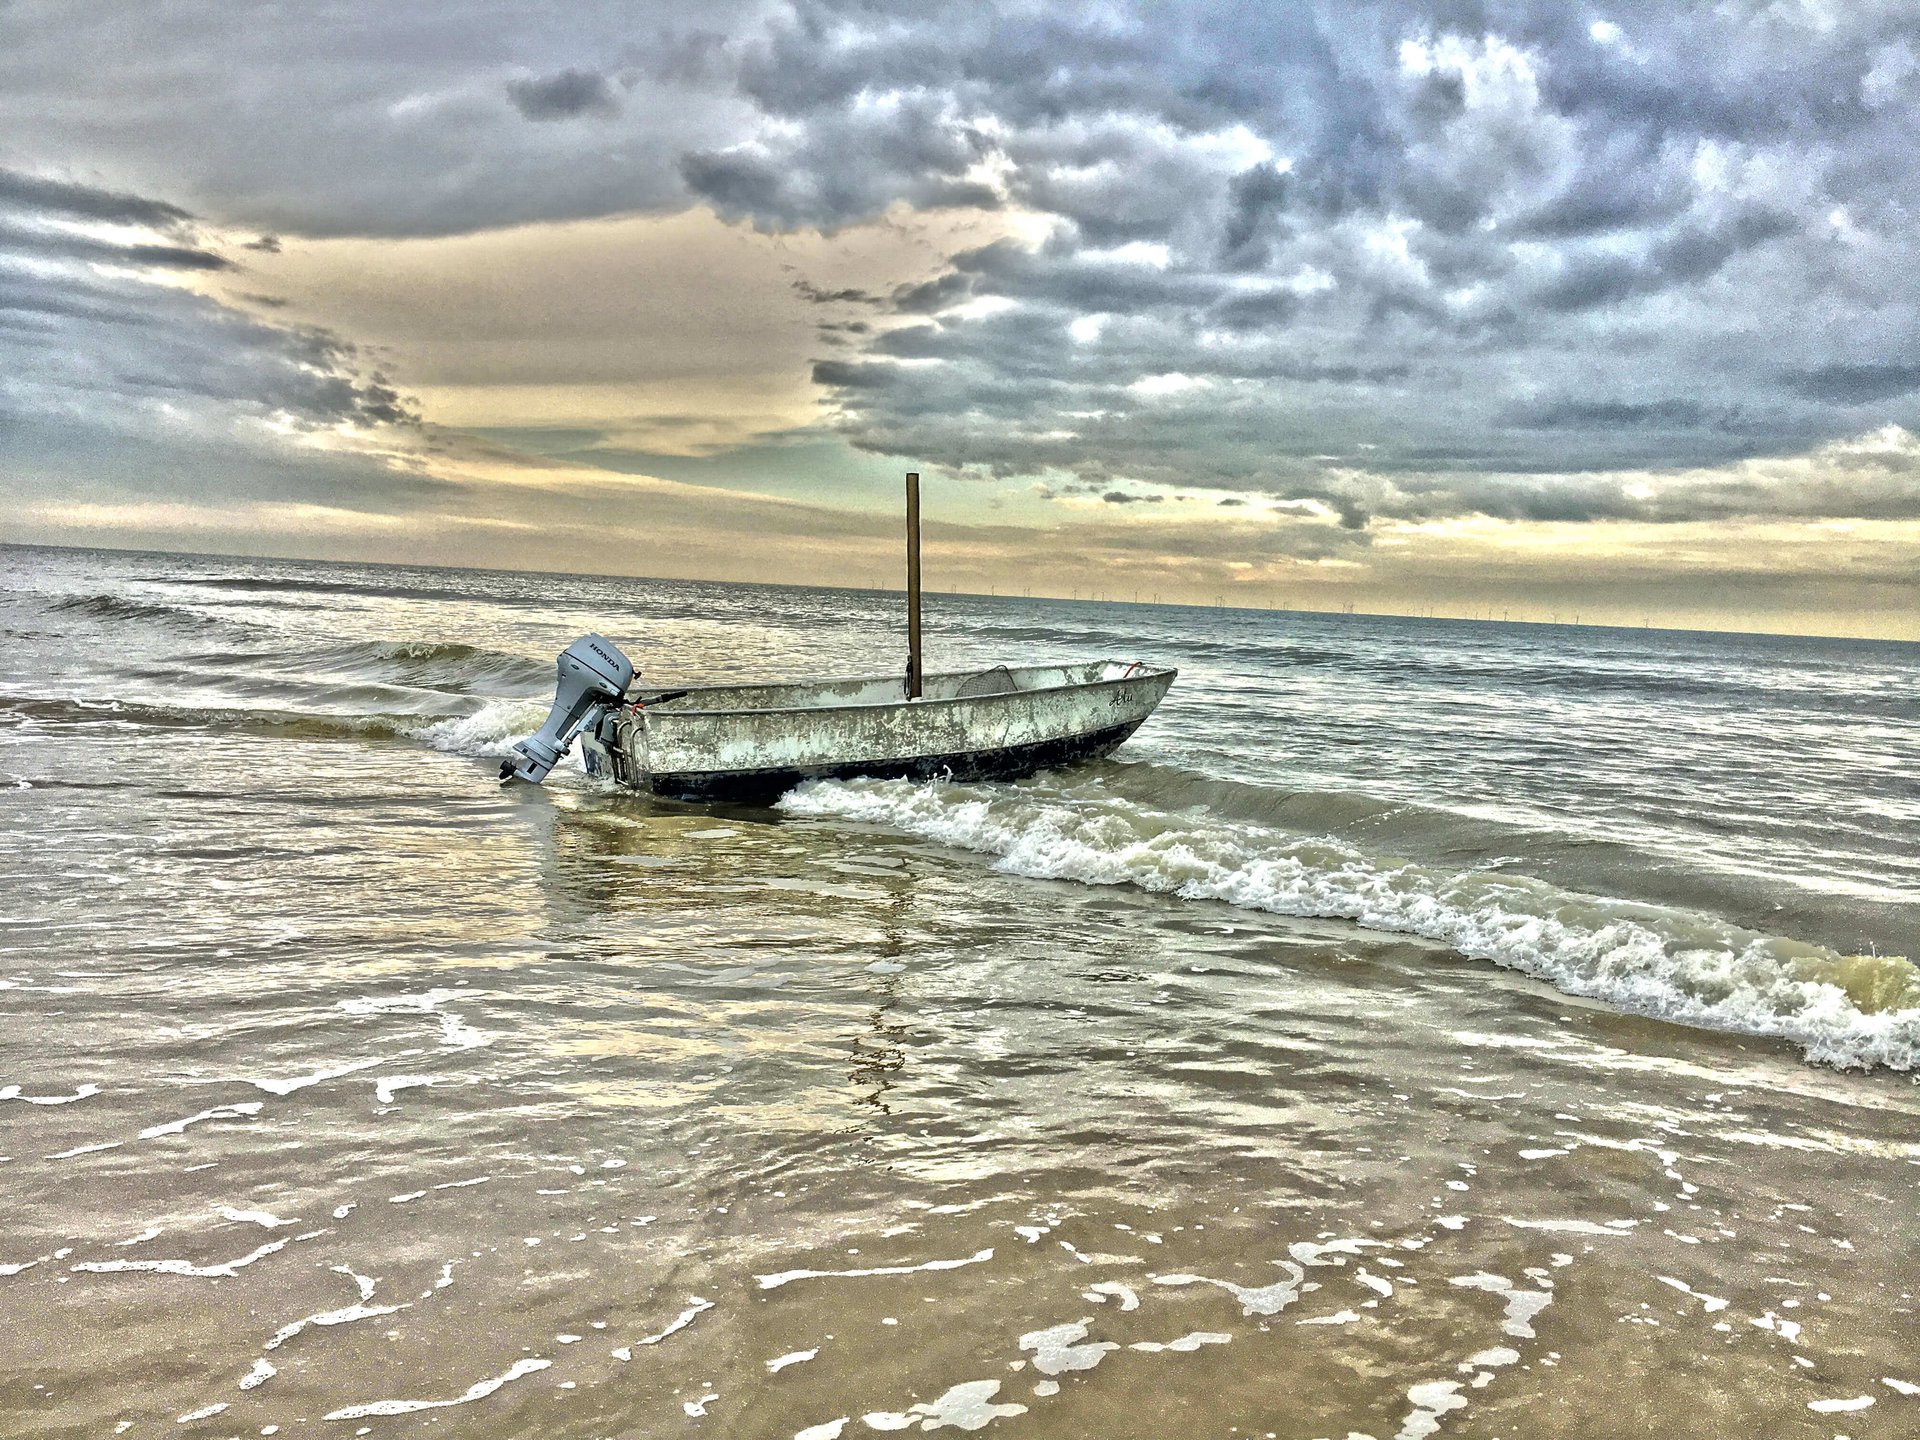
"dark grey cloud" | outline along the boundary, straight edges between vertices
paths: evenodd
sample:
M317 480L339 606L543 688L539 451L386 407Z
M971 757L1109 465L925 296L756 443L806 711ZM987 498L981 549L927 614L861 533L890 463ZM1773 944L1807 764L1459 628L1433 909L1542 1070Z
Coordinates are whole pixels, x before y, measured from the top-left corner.
M1920 362L1907 361L1832 364L1789 374L1785 382L1795 392L1810 399L1846 406L1860 406L1908 396L1920 389Z
M30 212L40 212L169 230L189 225L192 217L185 210L166 202L70 181L0 168L0 206Z
M840 304L881 305L885 303L884 298L867 290L856 287L845 287L829 290L802 278L792 281L792 289L803 298L814 304Z
M620 102L615 88L605 75L590 70L568 68L544 77L511 79L505 87L514 106L525 119L536 121L565 120L589 115L612 116L619 112Z

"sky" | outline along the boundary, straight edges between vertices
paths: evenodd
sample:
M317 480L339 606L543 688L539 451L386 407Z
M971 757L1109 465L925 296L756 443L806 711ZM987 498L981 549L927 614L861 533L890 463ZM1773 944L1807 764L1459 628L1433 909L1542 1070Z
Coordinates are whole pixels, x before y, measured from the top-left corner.
M0 0L0 540L828 584L899 585L902 474L924 475L928 585L939 589L1920 638L1920 31L1911 0L1565 4L1138 3L471 3L328 0L281 5Z

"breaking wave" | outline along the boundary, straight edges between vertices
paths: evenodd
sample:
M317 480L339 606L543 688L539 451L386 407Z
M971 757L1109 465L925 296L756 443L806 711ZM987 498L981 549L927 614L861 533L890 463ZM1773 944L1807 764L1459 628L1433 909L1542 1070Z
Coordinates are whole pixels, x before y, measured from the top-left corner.
M513 741L537 730L546 718L549 706L544 702L529 700L496 700L487 703L471 714L446 718L423 724L416 720L396 726L396 733L422 741L433 748L457 754L480 757L503 757L509 752Z
M905 781L812 782L779 802L786 813L875 823L998 858L996 868L1012 874L1142 889L1285 915L1346 919L1368 929L1419 936L1630 1012L1710 1029L1789 1039L1812 1061L1842 1067L1912 1069L1920 1064L1920 970L1901 956L1853 955L1747 930L1702 914L1569 892L1523 875L1396 862L1326 836L1307 836L1223 817L1206 805L1176 811L1145 804L1082 784L1047 778L1015 786L916 785Z

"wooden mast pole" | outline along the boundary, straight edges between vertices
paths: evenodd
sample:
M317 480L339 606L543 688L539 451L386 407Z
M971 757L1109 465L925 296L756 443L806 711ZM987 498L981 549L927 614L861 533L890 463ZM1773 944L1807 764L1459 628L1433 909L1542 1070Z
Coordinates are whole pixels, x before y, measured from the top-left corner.
M919 473L910 471L906 476L906 508L908 640L909 651L906 684L907 699L921 698L922 690L920 515Z

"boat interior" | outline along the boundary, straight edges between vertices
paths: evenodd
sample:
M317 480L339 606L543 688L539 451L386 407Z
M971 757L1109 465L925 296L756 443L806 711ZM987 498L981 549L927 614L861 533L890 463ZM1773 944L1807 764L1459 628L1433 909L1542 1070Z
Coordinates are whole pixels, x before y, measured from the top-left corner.
M694 687L670 699L646 703L647 711L671 710L677 713L811 709L871 705L897 705L908 702L903 674L758 685ZM925 674L919 703L977 698L1100 683L1154 673L1161 668L1138 662L1101 660L1067 665L1005 666ZM642 702L664 687L653 684L634 686L628 698Z

